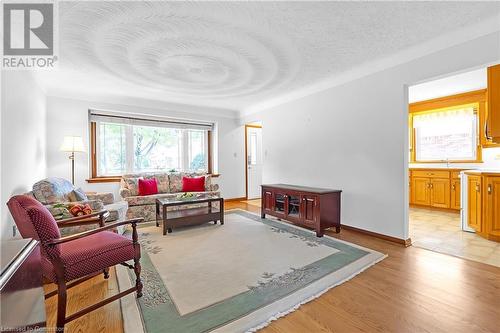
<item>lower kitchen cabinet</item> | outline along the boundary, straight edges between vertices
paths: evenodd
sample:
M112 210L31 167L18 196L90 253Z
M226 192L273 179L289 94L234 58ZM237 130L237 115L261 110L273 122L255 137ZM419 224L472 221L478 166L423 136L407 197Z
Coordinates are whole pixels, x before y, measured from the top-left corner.
M443 209L447 209L460 210L461 204L460 205L461 190L459 174L460 170L456 169L451 170L435 169L419 169L410 169L410 204L420 206L431 207Z
M467 194L468 200L468 209L467 213L469 226L475 230L481 236L490 240L500 241L500 173L487 173L476 172L472 173L468 173L468 190Z

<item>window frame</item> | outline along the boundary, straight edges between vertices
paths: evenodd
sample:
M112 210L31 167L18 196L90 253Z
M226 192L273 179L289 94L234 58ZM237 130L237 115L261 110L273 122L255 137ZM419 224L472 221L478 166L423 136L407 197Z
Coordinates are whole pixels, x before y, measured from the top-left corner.
M120 182L122 175L111 175L113 176L99 175L98 172L98 163L97 130L98 130L96 121L89 121L89 129L90 147L89 151L90 159L90 177L86 182L93 183ZM207 130L206 142L207 156L207 174L211 174L213 176L219 176L212 173L213 169L213 163L212 138L213 130Z
M409 106L409 114L408 118L410 151L410 163L420 163L424 164L441 163L447 163L451 164L462 163L483 163L482 156L482 148L488 145L484 130L486 123L486 89L479 90L453 95L412 103ZM420 114L433 113L454 109L461 107L469 107L474 105L474 112L477 116L476 127L476 158L471 160L433 160L429 161L416 159L416 133L413 124L413 116Z

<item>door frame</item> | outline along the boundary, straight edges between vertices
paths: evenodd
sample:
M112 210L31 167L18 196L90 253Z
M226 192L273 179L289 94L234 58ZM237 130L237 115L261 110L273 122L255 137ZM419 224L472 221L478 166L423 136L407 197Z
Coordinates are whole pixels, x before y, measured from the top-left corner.
M245 154L245 159L244 157L245 163L245 200L248 200L248 144L247 140L248 132L248 128L261 128L262 130L262 126L260 125L249 124L245 124L244 138Z

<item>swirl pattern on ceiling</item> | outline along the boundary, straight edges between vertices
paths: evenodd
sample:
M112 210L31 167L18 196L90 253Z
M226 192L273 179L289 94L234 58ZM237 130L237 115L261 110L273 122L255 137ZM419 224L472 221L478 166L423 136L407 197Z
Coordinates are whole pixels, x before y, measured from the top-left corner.
M296 48L264 25L259 29L255 29L255 25L247 26L241 22L228 22L227 17L233 18L236 14L231 12L235 6L229 5L225 8L219 8L218 19L212 15L204 15L203 11L199 12L199 5L187 11L185 5L179 10L179 3L108 3L90 6L74 5L64 16L62 24L66 26L73 22L87 22L84 26L64 30L62 38L65 47L62 54L62 59L72 59L74 63L82 63L89 64L98 70L134 83L176 94L223 98L250 94L285 84L295 77L298 67L298 53Z
M235 110L241 110L294 92L335 77L357 66L386 57L451 31L492 18L500 13L500 3L488 2L311 2L255 1L251 2L171 1L142 2L137 1L77 2L59 2L59 70L40 74L40 82L51 95L91 96L97 95L142 98L148 100Z

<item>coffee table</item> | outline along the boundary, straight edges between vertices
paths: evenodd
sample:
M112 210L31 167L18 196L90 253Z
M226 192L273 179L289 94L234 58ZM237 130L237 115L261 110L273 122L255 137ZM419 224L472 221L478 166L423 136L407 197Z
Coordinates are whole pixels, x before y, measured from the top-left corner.
M171 233L173 228L185 226L202 224L213 221L216 225L218 220L222 226L224 223L224 198L206 195L202 195L197 197L183 199L175 198L162 198L156 199L156 226L158 227L161 220L163 223L163 235ZM192 208L185 208L177 210L168 211L167 207L196 204L200 204L201 203L207 203L208 206ZM213 207L211 203L219 202L219 208Z

